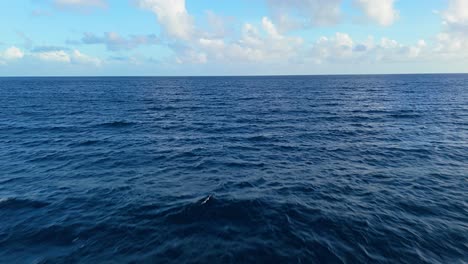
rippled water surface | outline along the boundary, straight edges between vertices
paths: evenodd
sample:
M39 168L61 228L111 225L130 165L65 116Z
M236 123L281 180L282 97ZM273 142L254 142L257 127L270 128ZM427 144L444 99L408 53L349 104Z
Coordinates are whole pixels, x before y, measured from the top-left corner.
M468 263L468 75L408 75L401 76L244 77L190 78L0 78L0 263L106 263L110 262L189 263Z

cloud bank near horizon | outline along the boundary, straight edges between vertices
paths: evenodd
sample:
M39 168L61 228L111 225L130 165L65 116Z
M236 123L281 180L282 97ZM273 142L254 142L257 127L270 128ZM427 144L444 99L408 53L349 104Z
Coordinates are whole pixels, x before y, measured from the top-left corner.
M27 75L34 71L33 65L44 65L44 69L59 70L65 64L68 73L92 72L113 75L129 69L133 74L152 74L186 75L187 71L196 75L225 74L261 74L280 73L289 74L391 72L417 72L440 71L445 68L449 71L468 71L468 2L464 0L448 0L443 9L430 12L438 22L429 35L410 38L404 35L403 40L398 40L400 30L404 32L406 16L410 13L396 0L294 0L288 1L264 0L258 16L245 18L243 14L226 15L222 4L197 7L197 0L130 0L127 4L129 12L150 18L135 31L119 32L119 26L110 25L107 31L99 31L75 24L66 29L67 34L47 43L30 37L27 26L16 32L15 37L0 40L0 75ZM28 19L64 19L66 28L69 16L75 19L94 19L106 26L109 22L107 15L113 11L113 2L102 0L53 0L37 3ZM52 14L45 17L33 15L40 13ZM119 10L119 16L126 15L126 11ZM248 5L241 1L237 5ZM383 35L379 32L397 35ZM134 25L138 27L136 19Z

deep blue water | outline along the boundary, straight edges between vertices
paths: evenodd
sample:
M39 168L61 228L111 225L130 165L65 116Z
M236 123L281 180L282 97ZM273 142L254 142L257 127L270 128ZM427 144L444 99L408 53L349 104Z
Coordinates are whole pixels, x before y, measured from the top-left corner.
M0 78L0 263L356 263L468 263L468 75L395 75L391 76L242 77L194 78Z

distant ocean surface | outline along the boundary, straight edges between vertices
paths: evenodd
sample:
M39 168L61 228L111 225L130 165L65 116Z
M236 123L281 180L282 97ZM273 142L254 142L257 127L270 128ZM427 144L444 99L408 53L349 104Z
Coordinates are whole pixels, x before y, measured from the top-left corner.
M468 263L468 75L389 75L383 76L215 77L133 78L0 78L0 263Z

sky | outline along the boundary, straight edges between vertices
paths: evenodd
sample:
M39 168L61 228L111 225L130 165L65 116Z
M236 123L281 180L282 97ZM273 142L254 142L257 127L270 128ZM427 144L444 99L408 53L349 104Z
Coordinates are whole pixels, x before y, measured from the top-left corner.
M468 0L16 0L0 1L0 76L158 76L219 75L373 74L410 73L468 73Z

